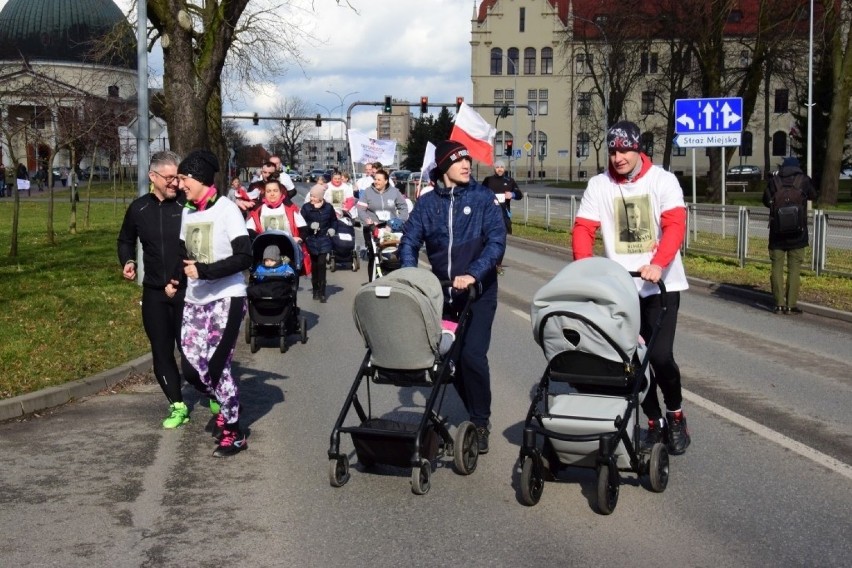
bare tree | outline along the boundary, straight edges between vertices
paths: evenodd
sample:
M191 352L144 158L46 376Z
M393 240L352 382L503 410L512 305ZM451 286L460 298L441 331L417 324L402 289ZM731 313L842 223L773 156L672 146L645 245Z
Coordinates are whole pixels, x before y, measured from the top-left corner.
M283 163L293 166L297 165L297 157L301 149L303 139L308 131L312 126L311 122L300 120L290 120L288 124L286 119L279 122L274 122L268 129L270 137L270 145L273 149L273 153L279 154L282 158ZM278 100L273 109L273 115L280 117L307 117L310 113L310 107L307 102L297 96Z

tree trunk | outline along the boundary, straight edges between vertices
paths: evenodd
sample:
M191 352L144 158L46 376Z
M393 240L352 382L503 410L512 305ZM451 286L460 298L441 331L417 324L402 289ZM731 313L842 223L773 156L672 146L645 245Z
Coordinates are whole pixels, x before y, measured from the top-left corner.
M838 174L842 159L849 115L849 102L852 95L852 39L852 27L845 25L846 37L842 37L843 30L840 26L836 27L832 36L832 47L831 51L834 85L824 161L822 171L819 202L823 205L837 205L839 191Z

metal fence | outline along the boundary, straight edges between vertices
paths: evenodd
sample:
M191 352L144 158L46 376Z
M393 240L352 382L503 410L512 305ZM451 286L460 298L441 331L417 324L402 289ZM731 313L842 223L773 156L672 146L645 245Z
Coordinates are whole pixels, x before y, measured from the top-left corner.
M706 254L735 258L742 267L748 262L768 263L768 229L769 213L767 208L708 204L688 204L687 234L682 249L683 254ZM811 262L802 267L818 275L825 274L847 277L852 277L852 212L813 210L809 212L810 245L806 250L806 257ZM513 204L514 222L554 230L571 231L581 197L533 193L528 193L523 201Z

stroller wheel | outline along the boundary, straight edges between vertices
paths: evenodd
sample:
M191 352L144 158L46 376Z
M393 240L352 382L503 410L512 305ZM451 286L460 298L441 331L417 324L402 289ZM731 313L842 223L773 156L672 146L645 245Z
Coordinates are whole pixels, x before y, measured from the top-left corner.
M460 424L454 442L454 464L457 472L462 475L469 475L474 472L477 466L479 450L476 428L473 423L466 421Z
M360 259L357 253L353 251L352 270L353 272L357 272L360 268Z
M657 443L652 447L649 465L649 477L651 489L655 492L661 493L666 489L669 477L669 458L667 449L665 445L661 443Z
M601 465L597 471L597 495L599 512L604 515L608 515L612 513L617 505L619 490L618 471L609 472L612 466L606 465Z
M412 492L417 495L425 495L430 490L431 465L430 461L424 458L421 458L418 466L413 468L411 478Z
M308 336L307 335L307 322L306 317L300 315L299 319L300 339L302 344L306 344Z
M341 487L348 482L350 477L348 456L342 455L335 458L331 458L329 461L329 482L332 487Z
M280 337L279 342L279 349L281 353L283 353L287 352L288 348L287 339L286 335Z
M329 254L328 268L330 272L335 272L337 268L337 265L336 260L333 254Z
M250 339L250 347L251 353L256 353L259 349L259 347L257 343L257 337L253 335Z
M539 502L544 488L544 481L541 462L542 458L537 455L524 457L520 481L521 485L521 497L522 501L525 505L534 506Z

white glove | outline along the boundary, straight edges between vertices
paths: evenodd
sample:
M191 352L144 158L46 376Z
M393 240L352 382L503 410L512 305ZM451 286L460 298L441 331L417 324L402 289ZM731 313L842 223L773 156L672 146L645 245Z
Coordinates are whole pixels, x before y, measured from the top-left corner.
M311 223L310 227L314 232L318 231L319 227L319 223L318 222L315 222Z
M328 236L330 237L334 237L336 233L335 229L331 228L329 228L327 232Z

